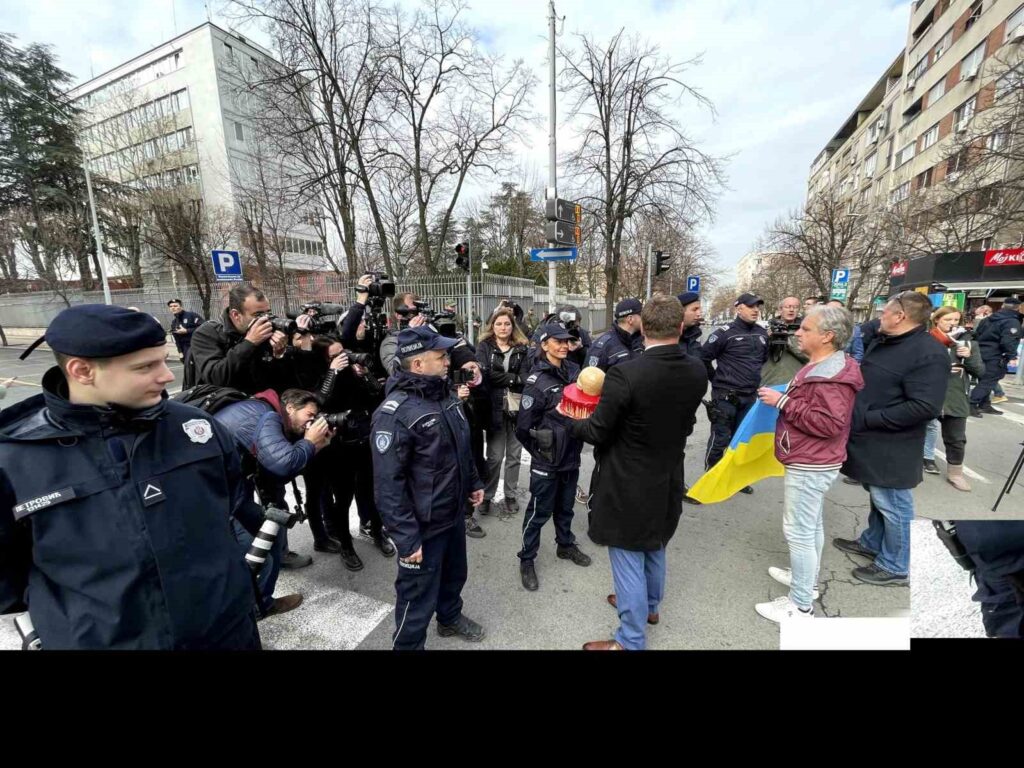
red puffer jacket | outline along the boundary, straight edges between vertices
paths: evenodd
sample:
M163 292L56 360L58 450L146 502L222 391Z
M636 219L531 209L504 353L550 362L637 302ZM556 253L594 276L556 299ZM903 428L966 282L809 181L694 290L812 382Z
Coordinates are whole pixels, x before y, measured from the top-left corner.
M822 362L805 366L795 377L777 406L780 411L775 438L775 455L783 465L797 469L824 471L839 469L846 459L846 448L850 432L854 402L857 394L864 386L859 364L843 352L837 352Z

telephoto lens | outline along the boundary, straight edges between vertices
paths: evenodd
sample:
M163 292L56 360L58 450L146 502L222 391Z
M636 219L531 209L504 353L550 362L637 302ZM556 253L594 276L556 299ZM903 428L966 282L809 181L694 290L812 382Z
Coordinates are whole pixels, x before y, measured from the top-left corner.
M19 615L15 619L15 625L18 632L22 639L22 650L41 650L42 646L41 641L35 629L28 612Z
M332 303L322 303L317 306L322 315L340 315L347 311L348 307L343 305Z
M276 315L265 315L269 319L274 330L284 333L290 337L298 331L298 326L294 320L278 318Z
M245 556L246 561L252 571L258 574L264 566L282 525L289 526L293 520L291 513L271 505L265 508L265 519Z
M359 365L365 367L369 367L373 357L368 353L358 353L350 351L346 353L351 364Z
M335 430L339 430L343 428L345 424L350 411L346 411L341 413L335 413L331 414L321 413L320 415L327 423L330 428Z

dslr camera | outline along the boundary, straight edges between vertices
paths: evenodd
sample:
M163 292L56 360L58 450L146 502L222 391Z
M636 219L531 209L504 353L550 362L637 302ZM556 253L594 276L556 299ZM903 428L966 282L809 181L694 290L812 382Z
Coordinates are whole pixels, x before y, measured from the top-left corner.
M297 325L293 319L286 319L280 318L272 313L266 313L257 317L250 326L256 322L261 318L266 318L270 321L272 328L276 331L286 334L289 338L298 331Z

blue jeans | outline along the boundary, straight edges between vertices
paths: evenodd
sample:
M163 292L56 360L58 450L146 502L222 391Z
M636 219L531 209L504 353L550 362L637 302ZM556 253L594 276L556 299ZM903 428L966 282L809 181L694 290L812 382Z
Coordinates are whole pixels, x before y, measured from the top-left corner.
M869 551L878 553L874 562L877 567L894 574L904 576L908 575L910 560L910 524L914 517L912 489L893 489L874 486L867 486L870 496L870 510L868 527L862 534L858 542Z
M935 450L940 434L940 420L934 419L927 424L924 448L923 459L935 461Z
M792 576L790 598L800 608L811 609L813 599L813 590L817 582L824 541L823 510L825 496L838 476L839 470L831 470L823 472L795 469L787 467L785 471L785 479L783 531L789 547Z
M666 550L662 548L652 552L634 551L609 547L609 552L620 622L620 626L615 635L615 640L627 650L644 650L646 646L646 623L648 614L657 613L664 594L666 575Z
M278 534L272 547L269 551L269 555L258 576L257 581L260 593L261 608L264 613L270 609L274 601L273 594L279 574L282 558L287 549L286 529L282 529ZM241 546L242 558L247 553L255 538L236 520L231 519L235 537Z

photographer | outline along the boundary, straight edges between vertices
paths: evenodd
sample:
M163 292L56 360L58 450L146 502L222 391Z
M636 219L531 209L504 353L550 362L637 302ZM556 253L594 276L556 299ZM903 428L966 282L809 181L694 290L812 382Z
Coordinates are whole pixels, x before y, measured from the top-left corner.
M427 318L419 312L416 302L418 298L414 292L403 292L395 295L391 304L395 309L391 319L391 326L380 347L379 356L383 369L389 376L397 371L399 366L397 357L398 343L398 336L401 330L420 327L428 324ZM398 312L401 307L404 311Z
M386 557L394 555L394 548L383 533L381 520L374 498L371 451L369 442L372 413L383 401L383 390L368 367L368 353L347 352L339 341L327 338L315 341L315 348L328 364L317 391L326 412L347 414L337 434L328 447L315 458L306 474L308 514L311 520L322 513L325 519L318 527L327 541L320 551L339 552L344 567L351 571L361 570L364 566L354 548L349 526L349 510L354 497L361 522L367 528L376 548ZM338 539L328 539L325 522L329 522Z
M553 313L547 316L536 330L531 340L533 346L529 362L531 366L539 359L543 357L543 353L537 352L546 326L551 323L561 324L570 335L568 360L577 366L582 368L587 360L592 341L588 332L580 326L581 315L577 308L571 305L565 305L560 307Z
M271 505L287 510L285 484L301 473L317 452L326 447L333 434L325 419L319 417L318 397L310 392L292 389L279 396L272 390L262 392L249 399L228 405L215 413L213 418L232 435L247 472L250 493L255 490L263 506ZM297 594L275 599L273 593L286 548L285 528L281 530L270 552L271 556L259 576L263 613L267 616L288 612L302 603L302 596ZM254 539L239 523L233 522L236 538L247 551Z
M193 332L190 353L185 363L184 389L188 389L198 384L209 384L234 388L251 395L267 389L282 391L296 384L289 360L284 360L289 338L286 325L294 329L296 323L271 319L270 304L263 293L255 288L244 284L233 287L229 294L229 303L220 320L209 320Z
M761 377L761 386L768 387L783 384L788 384L807 363L810 358L803 352L796 334L801 325L800 310L800 300L796 297L787 297L780 303L778 315L768 321L768 340L769 350L768 359L762 368Z

